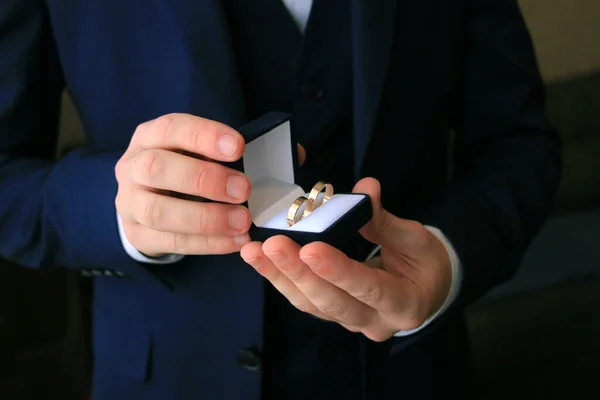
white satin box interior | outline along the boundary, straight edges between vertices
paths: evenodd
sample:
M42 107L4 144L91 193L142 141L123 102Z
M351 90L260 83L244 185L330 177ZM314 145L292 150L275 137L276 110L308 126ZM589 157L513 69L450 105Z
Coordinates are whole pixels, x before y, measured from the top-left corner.
M354 193L335 193L335 182L330 182L334 189L334 195L325 202L319 204L311 213L290 226L287 219L290 206L300 196L308 197L308 193L295 183L295 169L297 165L297 143L290 128L290 117L287 113L268 113L238 129L246 141L246 149L240 161L236 163L236 168L244 172L251 179L252 189L250 197L246 204L252 216L253 224L250 233L252 240L265 240L272 236L284 234L302 245L315 241L323 241L333 245L342 244L351 232L356 232L370 220L372 213L369 195Z

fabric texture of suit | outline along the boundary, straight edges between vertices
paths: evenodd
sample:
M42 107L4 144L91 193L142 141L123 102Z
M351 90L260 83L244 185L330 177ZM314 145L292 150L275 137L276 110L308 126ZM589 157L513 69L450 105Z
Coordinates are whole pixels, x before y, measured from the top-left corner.
M94 330L95 377L94 399L259 399L262 381L261 372L238 366L236 359L260 355L263 344L264 282L238 255L186 257L180 264L162 267L138 264L125 254L117 233L114 203L117 188L113 170L139 123L172 112L190 113L238 127L248 119L227 20L221 2L203 0L109 1L5 0L0 5L0 255L31 268L60 267L117 271L125 276L95 277ZM463 306L513 274L527 246L549 212L559 176L560 148L557 136L544 115L542 85L529 36L515 1L495 0L351 0L349 10L351 21L352 117L355 178L372 175L382 182L384 207L400 217L413 218L441 229L455 247L465 270L461 294L451 310L420 334L376 344L361 340L362 398L438 398L454 388L466 346L460 312ZM88 144L54 162L60 93L66 86L80 112Z

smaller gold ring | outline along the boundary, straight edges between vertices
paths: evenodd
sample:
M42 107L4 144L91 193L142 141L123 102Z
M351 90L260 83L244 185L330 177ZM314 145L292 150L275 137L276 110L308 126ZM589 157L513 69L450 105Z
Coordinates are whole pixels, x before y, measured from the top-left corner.
M309 200L311 200L314 205L318 207L319 205L324 203L330 199L333 195L334 191L332 185L323 181L319 181L318 183L314 185L309 195ZM324 191L324 195L321 203L317 204L317 199L319 194Z
M292 226L306 216L312 212L313 206L312 202L304 196L301 196L294 200L288 211L287 218L288 225ZM300 212L303 204L306 204L306 207L304 211Z

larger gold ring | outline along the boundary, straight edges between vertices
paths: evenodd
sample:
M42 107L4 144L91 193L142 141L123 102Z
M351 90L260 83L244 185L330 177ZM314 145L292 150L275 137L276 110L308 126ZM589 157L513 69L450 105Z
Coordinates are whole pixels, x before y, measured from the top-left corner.
M300 196L293 202L288 211L287 218L288 225L292 226L303 218L307 215L313 210L313 203L307 198L303 196ZM303 211L302 206L306 203L306 207Z
M323 181L319 181L312 189L308 197L312 202L315 208L319 206L329 200L333 196L334 192L332 185ZM318 202L319 195L324 191L324 194L321 201Z

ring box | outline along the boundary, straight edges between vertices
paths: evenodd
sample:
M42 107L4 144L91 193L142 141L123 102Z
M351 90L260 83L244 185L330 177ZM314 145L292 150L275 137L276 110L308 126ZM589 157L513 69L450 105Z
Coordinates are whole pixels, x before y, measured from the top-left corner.
M249 199L246 204L252 216L252 225L249 232L252 240L264 241L270 237L284 234L301 245L316 241L323 241L335 247L342 247L371 219L372 213L371 202L368 194L350 193L335 194L335 182L330 182L334 188L334 194L330 199L313 210L310 214L289 227L287 220L287 213L294 200L300 196L308 196L301 186L295 184L295 172L298 165L297 144L290 126L290 116L284 113L272 112L264 115L238 129L245 139L246 147L242 157L234 167L245 173L251 181L252 189Z

